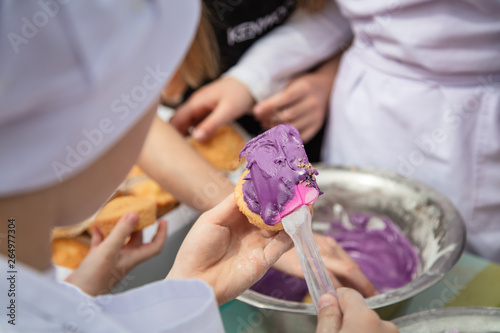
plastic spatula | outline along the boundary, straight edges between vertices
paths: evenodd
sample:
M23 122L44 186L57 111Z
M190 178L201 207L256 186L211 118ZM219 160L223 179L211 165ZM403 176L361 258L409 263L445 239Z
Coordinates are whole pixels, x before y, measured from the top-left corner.
M291 238L294 243L310 294L317 313L319 312L319 308L318 304L320 296L326 293L330 293L336 297L335 289L328 275L312 232L311 222L312 216L308 206L304 205L282 219L283 228Z

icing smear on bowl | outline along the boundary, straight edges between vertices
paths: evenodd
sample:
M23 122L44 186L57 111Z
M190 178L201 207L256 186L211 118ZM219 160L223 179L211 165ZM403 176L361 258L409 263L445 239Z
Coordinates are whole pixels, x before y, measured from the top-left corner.
M400 287L410 282L415 276L419 263L418 254L408 239L391 220L385 217L370 216L364 213L354 213L349 218L350 226L337 221L332 222L329 230L326 234L334 238L337 242L351 257L360 267L363 272L376 288L378 292L383 293Z

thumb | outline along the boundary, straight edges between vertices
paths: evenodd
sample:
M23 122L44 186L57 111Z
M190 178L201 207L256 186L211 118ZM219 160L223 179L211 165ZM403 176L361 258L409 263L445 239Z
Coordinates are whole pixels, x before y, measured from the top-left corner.
M126 240L131 234L139 221L139 214L135 212L129 212L124 214L116 224L107 237L103 242L104 245L105 243L105 247L112 251L119 251L124 245Z
M319 300L319 304L318 323L316 333L335 333L339 332L341 327L342 321L342 314L339 305L338 300L332 295L327 293L321 296Z

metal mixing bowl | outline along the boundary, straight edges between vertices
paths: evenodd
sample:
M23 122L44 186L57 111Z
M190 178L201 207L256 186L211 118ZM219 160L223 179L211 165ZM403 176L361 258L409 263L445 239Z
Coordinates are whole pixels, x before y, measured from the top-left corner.
M455 308L447 308L425 311L416 313L395 319L393 322L399 329L401 333L427 333L431 332L436 333L452 332L467 333L489 333L500 332L500 308L476 307L457 307Z
M388 320L396 312L404 301L436 284L455 264L462 254L465 244L465 227L460 215L447 198L431 188L411 179L390 172L372 168L352 168L315 165L319 172L317 179L319 185L324 194L318 198L314 206L313 231L320 233L326 232L333 218L335 204L340 204L349 212L362 212L385 216L392 220L410 240L419 254L420 264L415 278L410 283L389 292L368 298L367 303L370 308L376 309L380 316ZM276 312L271 318L276 318L287 314L316 315L313 305L274 298L248 289L238 300L258 308ZM294 322L294 327L297 321L280 318L278 322ZM314 326L315 319L309 319ZM311 327L303 327L300 329L308 329Z

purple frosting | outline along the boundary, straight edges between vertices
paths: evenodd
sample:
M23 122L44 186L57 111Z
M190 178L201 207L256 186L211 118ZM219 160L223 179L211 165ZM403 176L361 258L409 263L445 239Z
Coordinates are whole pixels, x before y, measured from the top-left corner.
M249 141L240 153L240 157L245 156L247 160L247 168L249 172L244 179L243 189L244 199L250 210L255 213L260 215L265 223L269 225L274 225L280 222L279 213L283 211L287 203L294 197L297 185L303 182L319 191L315 178L317 170L313 168L309 162L297 129L290 125L278 125Z
M348 229L338 222L331 224L331 229L327 234L336 239L337 243L357 262L363 272L379 292L385 292L403 286L412 280L419 264L418 256L414 248L405 235L396 227L392 221L384 217L376 219L380 225L375 228L370 226L370 221L374 218L369 215L360 213L356 213L349 218L353 227Z
M285 300L301 302L308 292L308 288L305 282L305 280L285 274L271 267L260 280L251 287L251 289L263 294L276 298Z
M410 282L413 278L419 264L418 256L413 246L402 232L387 218L377 218L384 223L375 228L370 227L371 215L356 213L350 216L352 227L347 229L338 221L332 222L327 235L333 237L358 264L363 272L379 292L383 293L402 286ZM273 270L266 273L251 289L267 295L282 299L294 301L301 301L305 294L302 290L307 288L306 282L289 276L278 271ZM290 289L283 281L294 281L294 290ZM274 295L270 294L274 290Z

